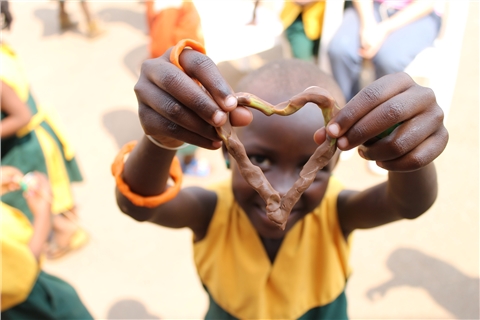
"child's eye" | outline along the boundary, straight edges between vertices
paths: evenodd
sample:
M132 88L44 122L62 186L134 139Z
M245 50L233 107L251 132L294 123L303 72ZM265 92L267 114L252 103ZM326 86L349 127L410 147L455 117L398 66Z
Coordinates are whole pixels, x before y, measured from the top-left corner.
M249 158L252 164L257 166L264 170L270 167L271 163L271 162L267 157L263 156L255 155L251 155L253 156L249 156Z

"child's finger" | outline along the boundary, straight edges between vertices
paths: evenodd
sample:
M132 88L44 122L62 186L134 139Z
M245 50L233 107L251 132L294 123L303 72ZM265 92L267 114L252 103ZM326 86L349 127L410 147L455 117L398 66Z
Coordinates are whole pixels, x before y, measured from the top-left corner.
M314 133L314 141L319 145L321 145L325 140L327 136L327 133L325 127L322 127Z
M157 132L156 127L160 125L152 121L147 121L147 118L152 116L149 111L153 109L157 113L161 116L182 127L208 139L213 140L218 139L218 136L212 126L192 110L184 106L178 101L167 93L160 89L150 82L148 82L143 85L144 90L151 93L138 98L139 104L139 115L144 131L151 135L152 131ZM175 135L170 137L178 139ZM147 122L151 127L146 127ZM147 111L147 115L143 113Z
M439 107L435 108L435 99L432 91L432 99L425 99L425 89L419 86L415 86L404 92L397 95L376 107L350 127L350 129L339 140L339 147L342 149L350 149L366 142L380 135L387 130L396 126L404 122L418 117L423 114L428 114L428 117L422 117L425 121L423 124L417 121L413 122L408 126L411 131L420 131L425 132L424 135L428 135L426 123L431 123L436 126L440 125L443 120L443 112ZM347 144L343 143L347 140Z
M344 135L351 127L372 110L393 97L409 88L415 84L411 78L405 73L397 73L382 77L371 84L362 90L339 111L334 116L327 127L327 131L330 136L338 138Z
M442 153L448 141L448 131L443 127L440 129L410 152L396 159L388 161L377 161L377 165L389 171L414 171L426 166L430 163Z
M148 69L145 76L147 79L142 79L135 85L135 91L138 99L142 101L148 100L153 101L151 97L159 94L146 85L147 81L154 83L158 87L173 97L183 105L189 108L196 113L203 119L214 126L221 126L226 122L227 118L226 114L217 104L208 93L203 90L194 80L174 65L170 63L162 63L162 60L148 60L143 63L142 69ZM159 104L157 108L162 108Z
M194 50L184 50L180 55L179 60L186 73L191 77L198 80L205 88L220 107L225 111L232 111L237 105L237 100L232 89L221 74L216 65L208 56Z
M438 121L431 121L432 113L425 113L403 123L387 136L373 143L359 146L359 154L365 159L379 161L387 161L399 158L411 151L426 140L440 128L439 121L443 128L442 119L443 117L438 116Z
M156 136L163 137L170 137L208 149L217 149L220 145L214 142L220 140L213 127L204 122L204 132L200 135L187 129L176 123L162 116L152 109L143 105L139 114L145 133L155 138ZM207 134L212 137L212 139L205 138L206 132L210 132ZM160 141L162 139L156 139Z
M233 127L234 126L244 126L249 125L253 118L252 112L248 108L242 107L238 107L231 111L230 114L230 121Z

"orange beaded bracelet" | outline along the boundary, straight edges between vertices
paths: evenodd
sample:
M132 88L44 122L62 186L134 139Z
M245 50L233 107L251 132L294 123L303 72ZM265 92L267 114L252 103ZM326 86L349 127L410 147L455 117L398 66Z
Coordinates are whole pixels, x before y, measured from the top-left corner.
M179 193L181 186L183 175L180 164L180 162L177 157L173 158L169 174L174 182L174 186L170 187L166 191L159 195L153 196L148 196L144 197L134 193L130 189L130 188L124 181L121 176L124 169L124 159L125 155L131 152L137 143L137 141L132 141L123 146L115 158L111 166L111 171L115 179L118 190L128 199L134 204L141 207L153 208L171 200Z

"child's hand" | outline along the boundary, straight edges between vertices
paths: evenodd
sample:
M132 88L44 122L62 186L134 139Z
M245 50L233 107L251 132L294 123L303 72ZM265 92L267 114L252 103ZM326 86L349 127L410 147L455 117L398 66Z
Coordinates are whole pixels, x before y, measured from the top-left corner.
M44 216L50 215L51 211L52 194L50 185L48 180L45 174L38 172L31 172L25 176L24 181L28 186L27 190L23 194L30 209L35 217Z
M214 128L223 125L227 120L226 112L230 112L230 119L233 125L246 125L252 120L251 112L244 108L237 108L237 101L231 88L221 75L213 61L206 56L194 50L184 50L180 56L180 64L184 67L185 73L168 61L171 49L159 58L148 60L143 63L140 78L136 85L135 90L139 104L139 117L145 133L152 136L158 141L166 146L175 147L185 142L209 149L215 149L221 146L221 141ZM203 86L205 90L200 87L192 78L197 79Z
M439 156L446 146L448 139L448 133L443 124L443 111L437 104L433 91L417 84L404 72L385 76L363 89L334 116L327 128L327 133L333 137L338 137L338 148L342 150L348 150L360 145L359 153L364 159L377 161L378 166L391 171L409 171L416 170L425 166ZM373 138L396 124L400 124L391 134L378 141Z
M23 176L22 172L16 168L12 166L2 166L1 169L1 193L2 195L9 192L15 191L20 189L20 184L19 184Z

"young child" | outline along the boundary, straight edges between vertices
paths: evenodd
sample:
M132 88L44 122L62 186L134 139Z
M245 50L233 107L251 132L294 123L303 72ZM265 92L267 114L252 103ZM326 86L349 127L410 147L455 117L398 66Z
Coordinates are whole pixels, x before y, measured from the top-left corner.
M38 104L31 92L30 84L21 60L12 47L0 40L0 60L1 64L0 73L1 97L0 101L1 121L1 159L2 165L14 166L25 174L32 171L38 171L47 174L53 192L52 211L54 216L53 223L53 235L47 250L47 258L58 258L73 250L80 248L88 242L88 233L77 225L78 218L71 183L83 181L83 177L77 162L75 153L63 130L55 110ZM20 192L11 192L2 197L3 202L24 212L28 211L26 201ZM8 12L2 12L2 17Z
M79 298L73 287L64 281L41 270L43 253L51 228L51 208L52 194L49 182L44 174L37 172L31 173L27 180L19 169L11 166L1 166L1 195L12 191L21 190L21 185L27 187L23 194L28 205L27 213L0 201L2 217L0 220L2 252L1 272L2 276L1 301L1 319L12 319L93 319ZM33 215L33 223L28 220L28 215Z
M169 52L158 59L145 61L135 90L139 104L139 114L146 136L131 151L123 167L123 155L132 149L132 144L124 148L112 167L117 180L117 201L121 210L136 220L147 221L171 228L189 227L194 233L194 259L200 278L210 297L210 306L205 318L228 319L238 318L259 319L296 319L300 318L337 319L347 318L345 287L350 271L348 262L350 234L356 229L371 228L402 219L413 219L425 212L435 201L437 194L437 179L433 161L445 148L449 136L442 122L443 115L431 90L417 85L406 73L393 74L377 80L346 104L336 83L311 63L298 60L288 60L269 63L240 81L237 90L251 93L273 104L278 104L312 86L328 89L340 107L325 130L320 108L310 103L290 117L268 116L238 106L234 93L209 58L193 50L184 50L180 56L180 61L185 73L169 62ZM222 144L214 128L227 122L227 111L250 160L261 169L273 187L282 195L292 186L308 158L327 137L337 138L338 150L348 150L358 146L360 155L390 171L386 182L363 191L345 190L332 173L338 159L338 154L322 169L294 207L283 231L267 218L264 201L244 180L234 159L228 155L232 176L207 188L193 187L179 189L180 177L174 151L185 142L209 149L219 149ZM375 136L400 123L389 136L379 140ZM175 186L167 186L169 175L174 179ZM204 87L204 92L190 77L197 79Z

